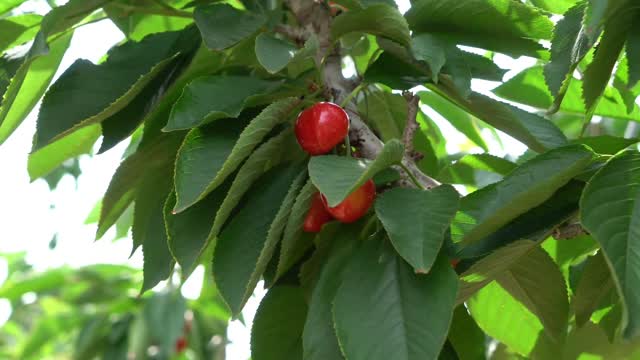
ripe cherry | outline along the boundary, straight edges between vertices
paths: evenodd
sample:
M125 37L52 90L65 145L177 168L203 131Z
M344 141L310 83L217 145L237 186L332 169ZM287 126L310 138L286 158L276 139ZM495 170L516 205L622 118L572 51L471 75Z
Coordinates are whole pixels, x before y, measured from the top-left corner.
M332 220L332 216L325 208L319 193L316 193L313 198L312 202L306 217L303 226L303 230L306 232L316 233L321 231L322 226L326 223Z
M308 153L312 155L320 155L328 152L343 140L348 133L349 123L349 119L347 113L339 106L335 104L327 102L320 102L306 109L299 114L295 127L296 138L301 147Z
M450 263L453 268L455 269L458 264L460 261L460 259L454 258L452 259L450 259Z
M177 339L175 345L176 353L181 353L185 350L186 350L188 344L187 339L183 336L181 336L181 337Z
M326 199L324 195L322 195L322 200L325 207L332 216L339 221L345 223L351 223L361 218L369 209L372 205L375 199L376 191L374 182L370 179L359 188L345 198L341 203L334 207L329 207Z

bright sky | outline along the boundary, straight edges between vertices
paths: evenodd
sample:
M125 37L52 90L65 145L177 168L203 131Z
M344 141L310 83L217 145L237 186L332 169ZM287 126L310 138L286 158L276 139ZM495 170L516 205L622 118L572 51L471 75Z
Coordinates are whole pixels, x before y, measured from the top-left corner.
M96 225L83 225L84 219L105 191L127 143L120 145L102 155L81 158L82 173L77 183L69 176L63 178L55 192L50 192L45 181L41 179L30 184L27 172L27 156L31 147L31 141L35 128L37 108L10 139L0 147L0 162L5 172L0 178L0 198L5 206L0 207L0 252L27 251L27 261L39 270L66 265L77 267L90 264L103 263L127 264L137 267L142 266L142 256L139 250L130 260L128 256L132 245L130 237L112 243L113 229L100 241L94 242ZM122 40L123 36L111 22L104 21L83 27L77 31L61 65L59 74L77 59L82 58L97 62L110 47ZM228 335L232 343L227 349L228 359L249 359L249 329L235 320L229 327ZM465 140L448 122L432 111L424 109L441 127L448 140L447 149L452 152L457 151ZM520 59L516 61L506 56L497 55L495 61L502 67L512 69L510 76L533 64L534 59ZM184 295L191 298L198 297L203 271L198 269L183 289ZM493 143L493 153L499 156L522 153L525 148L519 143L505 136L506 152ZM259 284L257 294L247 305L243 314L249 327L258 304L264 293ZM45 1L29 1L21 10L45 14L49 8ZM474 80L472 86L477 91L485 92L494 87L495 83ZM0 301L0 327L5 322L10 310L7 301ZM53 250L48 249L48 243L56 232L58 236L57 247ZM6 264L0 261L0 285L6 277ZM408 0L399 1L401 10L408 9Z

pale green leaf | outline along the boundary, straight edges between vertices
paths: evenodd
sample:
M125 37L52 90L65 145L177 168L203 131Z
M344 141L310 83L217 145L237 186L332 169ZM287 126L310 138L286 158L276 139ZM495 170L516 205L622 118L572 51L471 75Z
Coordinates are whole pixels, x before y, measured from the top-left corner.
M29 56L21 65L14 76L2 99L0 106L0 145L4 142L23 121L44 94L60 64L61 60L67 49L70 43L73 33L71 32L51 42L48 55L37 55Z
M30 154L29 154L27 166L29 176L32 181L48 174L69 159L77 157L83 154L91 153L93 146L101 135L100 126L96 124L81 129Z

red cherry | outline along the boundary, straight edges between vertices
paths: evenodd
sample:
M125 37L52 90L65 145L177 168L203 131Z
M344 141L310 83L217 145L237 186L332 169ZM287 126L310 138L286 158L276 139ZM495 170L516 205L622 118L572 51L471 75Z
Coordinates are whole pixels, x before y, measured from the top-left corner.
M181 353L185 350L186 350L188 343L186 338L182 336L181 337L177 339L175 345L176 353Z
M458 264L459 264L460 260L461 259L454 258L449 260L451 261L450 262L451 266L455 269Z
M349 118L346 112L339 106L335 104L327 102L320 102L306 109L299 114L295 127L296 138L301 147L308 153L312 155L320 155L328 152L343 140L348 133L349 123Z
M364 184L344 199L341 203L334 207L329 207L325 196L322 195L323 204L329 213L336 219L344 223L351 223L361 218L369 209L372 205L375 199L376 191L374 182L370 179Z
M306 232L316 233L321 231L322 226L326 223L332 220L332 216L325 208L319 193L316 193L313 198L312 202L306 217L303 226L303 230Z

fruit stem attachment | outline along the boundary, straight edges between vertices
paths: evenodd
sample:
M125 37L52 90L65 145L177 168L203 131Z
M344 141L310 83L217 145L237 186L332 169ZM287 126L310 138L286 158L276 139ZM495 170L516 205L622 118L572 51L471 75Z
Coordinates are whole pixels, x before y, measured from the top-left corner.
M346 148L346 153L347 157L352 157L352 153L351 149L350 140L349 134L348 133L345 137L344 143Z
M410 179L416 186L417 187L422 190L426 190L424 186L423 187L415 176L404 164L400 163L399 165L406 173L409 177Z
M343 108L348 104L366 85L363 81L347 95L340 104L339 106Z

